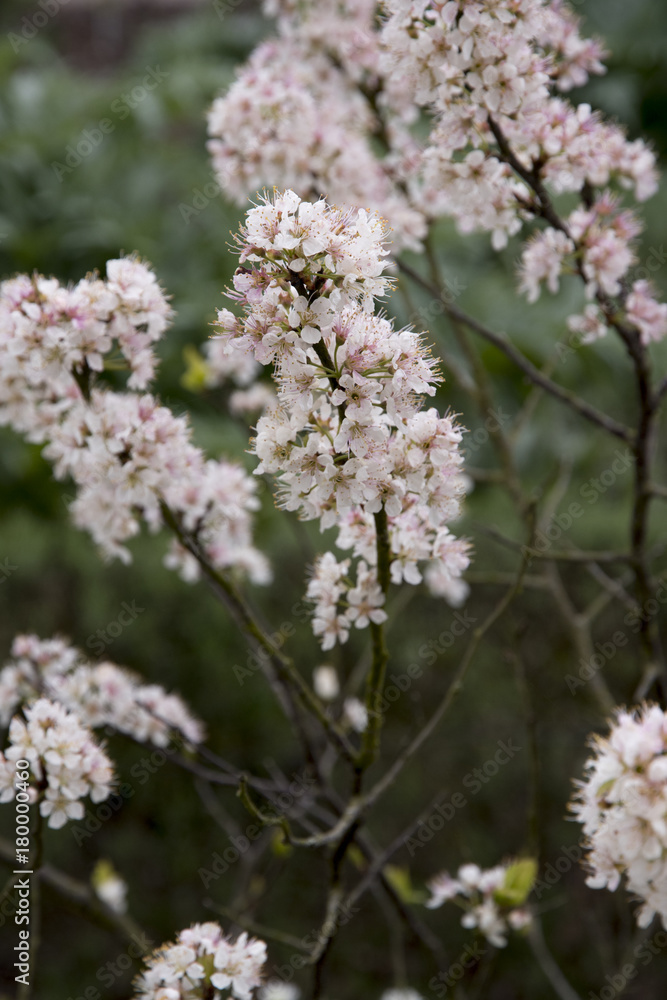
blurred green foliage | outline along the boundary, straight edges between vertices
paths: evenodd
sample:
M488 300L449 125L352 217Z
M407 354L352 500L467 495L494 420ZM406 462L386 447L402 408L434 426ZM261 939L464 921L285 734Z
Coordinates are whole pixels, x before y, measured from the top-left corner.
M175 324L160 350L159 396L175 409L192 413L198 441L212 453L244 456L249 432L226 414L224 394L196 394L183 379L189 345L201 345L236 263L227 243L242 210L204 192L213 179L205 147L205 110L267 27L249 0L220 18L213 4L163 18L158 9L99 4L89 12L66 7L17 52L9 37L37 7L26 3L3 3L0 64L0 273L36 270L72 281L122 251L136 251L152 262L176 309ZM248 656L224 612L202 585L190 587L162 567L165 538L141 538L133 547L133 565L102 564L90 540L69 525L67 484L55 483L38 450L4 429L0 434L0 556L16 568L0 587L0 657L16 632L63 633L85 649L128 600L144 610L102 654L182 693L208 725L211 747L240 766L261 771L273 762L291 774L299 749L259 674L240 687L231 670ZM426 847L394 856L405 884L419 890L426 875L471 859L488 866L525 849L531 780L526 717L534 712L541 763L542 861L552 861L578 839L578 829L563 820L572 777L580 772L587 734L603 724L587 691L571 696L563 680L577 658L540 591L529 590L482 650L454 712L370 825L379 842L386 844L431 801L462 790L465 776L493 756L498 740L512 739L522 750ZM99 857L109 858L128 882L131 911L156 945L190 922L214 917L201 901L207 896L226 904L239 891L260 892L243 860L206 889L197 873L229 842L202 806L190 775L167 763L148 779L142 749L113 738L110 751L135 793L98 832L77 845L69 827L47 836L47 860L86 881ZM667 10L646 0L585 0L576 7L613 50L608 76L591 82L581 95L667 153L664 53L667 42ZM462 239L444 222L438 229L437 252L447 280L463 288L460 302L477 317L508 333L536 364L547 360L581 291L566 282L562 295L529 308L513 292L518 243L496 256L485 237ZM624 898L587 890L575 865L543 901L550 944L580 991L602 982L632 933L632 913ZM105 1000L125 998L137 964L109 983L99 971L127 950L119 938L92 926L45 891L45 935L38 974L39 1000L65 1000L96 984ZM432 665L420 649L451 628L452 609L417 592L389 631L394 674L418 661L425 673L390 712L385 734L392 754L425 719L434 700L445 690L465 645L459 639ZM580 497L583 486L610 464L615 447L549 399L543 401L519 440L519 458L527 481L538 488L569 473L560 509ZM290 621L304 588L305 567L322 541L316 530L275 512L267 486L257 534L275 564L278 586L255 596L273 626ZM332 997L376 997L391 981L384 926L369 895L359 916L342 930L331 960ZM272 889L258 918L302 936L322 922L316 889L326 870L322 856L275 853L258 878ZM566 355L554 376L622 421L634 419L624 352L610 341ZM475 540L476 568L510 569L516 558L484 533L489 527L518 538L517 513L499 490L478 486L458 530ZM571 538L587 548L620 544L627 530L630 482L621 478L573 528ZM546 997L549 989L520 939L499 956L488 1000ZM457 412L471 432L467 456L479 468L493 461L480 416L450 376L436 402ZM508 419L516 413L529 388L500 354L485 345L481 354ZM667 198L664 189L644 210L647 227L638 260L661 260L654 279L665 288L664 222ZM630 699L637 679L631 650L620 653L604 670L618 702ZM453 962L467 940L457 920L444 911L427 915ZM303 624L289 648L305 676L324 658ZM62 171L70 150L106 118L113 126L80 164ZM387 307L403 322L429 302L413 290L409 299L396 292ZM499 595L496 587L478 586L465 608L479 622ZM641 997L658 998L666 971L662 955L644 974ZM347 675L365 650L357 636L348 649L329 658ZM435 314L429 330L437 345L459 357L446 323ZM131 90L156 66L167 76L137 103ZM566 574L583 602L595 592L589 578L576 567ZM508 649L520 648L526 667L529 710ZM218 801L242 831L248 820L230 793ZM0 973L11 996L11 959L2 946ZM618 625L612 611L598 623L601 641ZM275 965L289 961L289 949L270 947ZM612 924L613 939L601 939L598 929ZM2 810L0 824L8 836L10 818ZM3 942L12 936L7 923L0 927Z

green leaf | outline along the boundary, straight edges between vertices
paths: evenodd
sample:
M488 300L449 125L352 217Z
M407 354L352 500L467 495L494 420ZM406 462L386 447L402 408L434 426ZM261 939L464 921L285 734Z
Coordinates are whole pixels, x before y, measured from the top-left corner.
M201 392L206 383L208 369L204 359L193 345L186 345L183 349L183 357L186 367L181 379L181 383L183 387L193 392Z
M293 848L285 839L284 834L282 829L276 827L271 839L271 849L273 854L278 857L287 857L293 853Z
M357 869L357 870L362 871L367 868L367 863L365 857L355 843L348 848L347 855L348 860L352 862Z
M504 884L494 892L494 899L500 905L510 907L519 907L525 902L533 886L537 872L537 862L533 857L517 861L508 867L506 874Z
M118 877L113 865L108 859L99 859L96 864L91 875L91 883L96 891L104 885L107 881Z
M610 791L616 782L616 778L612 778L603 783L598 789L596 794L599 801L605 798L607 793Z
M403 903L422 904L429 898L427 893L423 890L415 889L412 884L409 869L391 865L386 865L383 872Z

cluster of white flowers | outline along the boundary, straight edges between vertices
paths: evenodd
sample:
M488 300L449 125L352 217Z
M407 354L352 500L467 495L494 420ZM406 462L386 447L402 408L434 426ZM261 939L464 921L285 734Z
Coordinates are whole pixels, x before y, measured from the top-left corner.
M530 924L530 913L525 907L508 905L509 900L506 895L508 876L513 866L501 865L484 871L475 864L465 864L459 868L456 878L452 878L447 872L443 872L427 883L433 897L425 904L430 908L437 908L447 901L454 900L466 910L461 920L462 926L469 929L477 928L494 947L506 947L509 928L519 930Z
M635 188L638 197L646 197L656 189L654 159L642 143L627 143L620 129L601 123L586 104L576 108L551 92L585 82L589 72L603 72L600 44L579 38L576 20L565 4L537 0L425 3L421 0L388 0L390 14L381 32L382 60L389 93L399 100L431 109L435 124L422 158L423 198L433 214L454 216L462 232L480 229L491 231L495 248L501 248L530 214L531 192L509 163L492 130L491 122L502 130L521 166L530 171L537 162L541 179L558 191L581 190L584 184L603 185L613 177Z
M521 268L521 290L527 293L530 302L539 298L541 282L545 281L551 293L558 291L560 274L569 272L574 273L578 265L586 282L587 295L590 299L600 295L609 297L618 296L623 290L623 284L630 269L637 261L631 245L641 229L636 217L630 211L621 211L619 199L606 189L595 200L589 208L577 208L566 219L567 235L562 231L549 227L529 241L523 253ZM655 301L650 283L645 280L637 280L631 285L625 300L626 318L636 327L644 344L663 339L667 334L667 305ZM609 318L598 303L587 304L584 314L571 316L568 321L571 329L583 333L585 342L597 339L606 332Z
M580 36L578 19L563 0L384 0L380 19L374 3L270 0L266 11L278 16L279 38L260 45L227 93L216 100L209 117L210 147L223 190L241 200L267 183L292 188L306 199L325 195L343 205L368 205L390 221L397 246L417 247L433 218L452 216L461 232L488 231L496 250L543 212L527 174L551 193L584 193L586 209L573 212L560 231L551 227L526 244L520 274L521 287L534 302L543 280L555 292L560 274L577 262L586 280L588 294L627 295L624 279L634 260L632 241L639 227L615 202L610 188L631 190L641 202L658 188L654 154L641 140L629 141L620 127L606 122L586 104L573 105L563 94L604 69L601 43ZM633 285L625 314L646 343L667 336L667 308L657 302L650 284L641 280ZM597 336L606 331L611 317L596 309ZM431 130L424 142L422 109L428 116Z
M164 333L171 311L151 269L132 257L107 262L107 281L89 277L71 289L61 287L54 279L20 276L0 284L0 349L4 358L0 379L0 424L8 424L36 443L45 444L44 455L54 462L57 478L72 477L79 490L70 510L77 525L90 532L104 554L130 561L125 542L138 533L142 519L153 532L163 526L163 503L188 531L194 532L207 558L218 568L237 567L259 584L269 581L267 561L252 545L252 512L259 506L253 481L237 463L208 460L191 441L191 429L185 417L177 417L151 395L112 391L94 380L107 366L118 367L117 359L107 357L116 344L131 371L127 388L143 390L154 373L155 361L150 345ZM180 569L186 579L196 578L198 570L194 557L175 544L166 564Z
M358 628L366 628L370 622L380 624L388 618L382 607L384 597L375 574L362 559L357 565L357 575L356 586L346 578L350 562L349 558L339 563L330 551L318 558L305 596L314 604L313 625L314 634L322 637L322 649L331 649L337 641L343 643L347 640L352 623Z
M83 726L75 713L68 712L63 706L46 698L40 698L24 710L25 719L15 715L9 726L9 743L4 753L0 752L0 802L12 802L18 792L27 792L33 801L38 800L41 815L48 818L48 826L58 830L70 819L82 819L84 815L83 797L89 796L94 803L102 802L111 794L113 777L112 764L87 727ZM28 761L29 769L16 768L19 761Z
M608 738L595 737L593 741L594 755L585 763L586 781L577 782L578 788L572 808L578 822L582 823L588 849L587 862L591 873L587 881L588 886L615 891L624 875L627 889L643 903L637 914L638 926L647 927L657 913L667 929L667 714L659 706L647 704L633 712L619 711Z
M191 744L201 743L204 735L202 724L192 716L180 697L167 693L160 685L144 685L138 676L110 662L95 664L88 663L82 653L61 639L41 640L35 635L17 635L12 646L12 658L0 671L0 726L4 727L17 709L42 694L75 714L84 726L95 728L109 726L138 740L164 747L174 735Z
M324 191L332 201L345 205L371 205L389 220L399 243L417 249L426 231L423 211L409 199L406 189L411 161L418 156L419 147L396 114L392 115L390 134L381 137L390 147L383 158L378 157L373 138L383 130L372 103L378 78L379 56L375 0L319 0L315 2L267 4L270 13L280 13L280 38L259 45L226 96L217 98L209 114L209 149L223 190L243 205L248 195L268 184L296 189L304 199L317 199Z
M467 544L452 537L445 523L457 517L465 484L461 473L460 430L450 417L420 408L424 395L434 395L440 376L419 335L409 329L396 331L388 320L372 313L374 299L387 291L385 232L382 221L362 210L341 211L320 200L312 205L288 190L250 210L239 241L241 267L235 272L233 297L244 308L242 318L223 308L218 316L221 343L265 365L273 363L277 400L258 420L254 451L260 462L255 472L278 475L280 505L306 519L319 518L322 528L340 525L339 546L350 549L357 562L354 584L348 577L349 559L339 564L331 552L319 559L307 595L315 604L315 629L326 649L346 640L352 623L359 628L385 620L384 597L378 583L374 514L386 512L393 582L421 583L420 561L430 565L435 593L447 594L446 581L457 580L468 564Z
M56 279L24 275L3 282L0 288L0 342L3 352L3 364L0 376L0 419L29 435L30 440L43 441L64 405L72 405L77 396L72 385L72 372L102 372L106 357L115 345L131 370L128 385L134 389L144 390L153 377L157 361L151 346L168 328L172 310L151 269L137 258L127 257L106 262L107 280L102 280L94 275L85 278L72 288L63 287Z
M164 945L147 960L147 968L135 982L135 1000L211 1000L221 1000L230 996L239 1000L252 1000L254 993L261 985L262 968L266 960L266 943L242 933L235 941L225 937L218 923L209 922L194 925L178 934L176 942Z
M491 230L495 248L501 248L526 220L541 213L530 187L513 169L516 163L554 193L602 188L614 182L643 200L655 193L657 180L654 155L641 140L629 142L619 127L605 123L585 103L576 107L551 92L584 83L589 72L603 72L601 45L579 38L576 20L564 3L540 0L452 2L441 4L389 0L390 16L384 28L384 63L392 88L435 113L435 126L423 156L423 195L434 214L454 216L461 231ZM577 254L590 298L598 292L615 297L623 290L620 283L635 261L631 243L641 229L630 213L621 210L619 200L606 187L588 208L573 211L560 230L550 227L527 243L522 257L521 288L535 302L543 280L554 293L561 273L571 267ZM646 342L667 336L667 310L656 302L647 281L632 286L641 322L627 304L627 315ZM497 134L500 129L514 158L513 164ZM608 318L598 311L595 319L606 330Z

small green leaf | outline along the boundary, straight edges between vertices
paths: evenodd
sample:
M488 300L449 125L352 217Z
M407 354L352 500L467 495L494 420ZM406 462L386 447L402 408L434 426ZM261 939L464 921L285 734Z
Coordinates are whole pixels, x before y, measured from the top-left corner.
M186 345L183 349L183 357L186 367L181 379L181 383L183 387L193 392L201 392L206 383L208 372L207 364L194 345Z
M362 871L367 868L367 863L365 857L355 843L348 848L347 855L348 858L357 869L357 870Z
M429 898L427 893L423 890L415 889L412 885L409 869L387 864L384 869L384 873L390 883L403 903L422 904Z
M533 857L517 861L508 867L506 874L504 884L494 892L494 898L499 905L510 907L517 907L522 905L526 900L533 886L537 872L537 862Z
M616 778L612 778L603 783L597 790L597 796L598 800L604 799L616 782Z
M271 843L271 849L274 855L278 857L287 857L293 853L293 848L285 839L282 829L276 828L272 836Z
M91 876L91 882L96 890L111 878L117 877L116 872L111 862L107 859L100 859L97 862Z

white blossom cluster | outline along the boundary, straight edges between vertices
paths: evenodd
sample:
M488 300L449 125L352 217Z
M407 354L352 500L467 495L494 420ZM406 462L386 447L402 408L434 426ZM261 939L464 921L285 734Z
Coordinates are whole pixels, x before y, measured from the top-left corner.
M5 727L17 709L43 695L75 714L83 725L92 728L109 726L142 742L150 742L159 747L165 747L174 735L191 744L201 743L204 735L202 724L192 715L179 696L167 693L160 685L143 684L137 675L110 662L88 663L81 652L59 638L41 640L35 635L17 635L12 646L12 657L0 671L0 726Z
M526 243L520 270L520 286L534 302L544 281L555 292L561 274L579 271L586 280L588 296L621 294L626 317L646 343L667 336L667 306L656 301L654 290L646 280L627 280L635 258L632 242L641 228L616 195L629 189L640 202L657 191L655 156L642 140L629 141L620 127L605 121L586 104L573 105L564 94L604 70L602 44L580 36L578 18L562 0L384 0L380 19L372 2L270 0L264 7L278 18L279 37L260 44L227 93L216 100L209 117L210 149L223 191L241 200L267 183L292 188L305 199L326 195L341 205L367 205L389 219L397 246L418 247L432 219L452 217L461 232L488 231L496 250L543 213L528 176L552 196L570 191L582 194L582 204L557 228L551 223ZM570 318L571 328L600 337L617 313L596 304ZM431 129L423 140L424 113Z
M11 720L8 737L9 741L4 753L0 752L0 802L11 802L18 792L26 791L26 781L30 786L29 794L32 801L38 800L41 815L48 818L48 826L55 829L61 828L69 819L82 820L85 811L82 800L88 795L94 803L102 802L111 794L113 777L112 764L87 727L83 725L76 714L68 711L60 704L45 698L40 698L24 709L25 720L17 715ZM17 761L29 761L29 777L18 781L26 771L17 767Z
M619 711L608 738L595 737L592 743L594 754L585 764L586 780L577 783L578 788L572 808L578 822L582 823L588 849L587 862L591 873L587 880L588 886L615 891L624 876L628 891L642 903L637 915L638 926L647 927L657 913L667 929L667 714L657 705L646 704L632 712Z
M536 0L429 3L389 0L390 16L384 28L386 77L403 97L433 110L436 120L431 144L423 152L423 195L435 214L453 216L462 232L483 229L491 231L494 246L501 249L527 218L540 213L531 190L511 164L493 127L500 129L516 162L554 194L602 188L589 207L574 209L559 230L550 225L526 243L520 271L521 289L535 302L543 280L554 293L561 273L575 271L579 259L590 299L599 292L615 297L635 260L632 244L641 227L608 186L613 183L632 190L639 201L650 197L658 189L654 155L641 140L629 142L620 128L602 121L585 103L576 107L551 92L584 83L589 72L603 72L600 43L578 37L576 20L565 3ZM646 280L634 283L626 308L629 321L635 325L645 343L667 335L667 305L658 305ZM598 325L605 331L609 317L595 308ZM575 315L573 330L582 322Z
M321 200L311 205L288 190L250 210L240 238L241 267L235 272L233 297L244 309L240 318L225 308L219 312L218 324L223 345L273 367L278 397L257 422L254 452L260 460L256 472L277 475L279 505L298 512L303 519L319 519L322 528L340 526L338 544L359 560L352 580L348 575L350 559L339 563L331 552L318 560L307 594L315 605L314 626L325 650L346 639L352 624L359 628L385 620L384 597L378 584L374 515L386 513L392 581L417 584L423 579L417 563L428 563L427 579L437 594L445 594L468 564L467 544L452 537L445 523L457 517L464 488L459 447L461 432L451 417L420 409L424 395L434 395L440 376L419 335L409 329L396 331L388 320L372 313L374 299L385 292L391 283L383 273L387 252L383 222L362 210L340 211Z
M0 288L0 343L3 353L3 364L0 376L0 419L29 435L30 440L43 441L48 435L49 428L64 406L72 404L77 395L72 387L72 372L103 371L105 358L115 345L132 372L127 383L131 389L144 390L153 378L157 361L151 345L162 337L170 322L172 310L151 269L136 257L126 257L106 262L107 279L103 280L94 275L86 277L70 288L61 286L55 278L21 275L3 282Z
M231 997L241 1000L251 1000L261 983L262 971L266 958L266 943L243 933L234 941L225 937L218 923L208 922L194 925L178 934L176 941L162 946L147 959L147 968L135 982L135 1000L199 1000L222 1000Z
M156 366L151 344L165 331L171 311L151 269L135 258L108 261L106 281L89 277L70 290L51 278L20 276L0 284L0 350L4 359L0 375L0 424L9 424L32 441L45 445L44 454L53 462L57 478L71 477L79 490L70 510L77 526L89 531L106 556L131 559L125 543L139 531L142 520L154 532L163 525L164 503L185 529L194 533L207 558L218 568L237 567L258 584L269 581L267 561L252 545L252 513L258 506L254 482L237 463L208 460L191 441L191 429L185 417L178 417L149 394L110 391L97 377L106 367L119 367L118 358L109 355L115 344L131 372L127 388L144 390ZM166 564L181 570L186 579L195 579L199 571L194 557L175 543Z
M561 273L573 273L579 266L586 283L587 296L592 299L601 295L610 297L617 296L622 292L629 271L637 259L632 246L642 227L631 211L621 211L619 198L605 189L590 207L576 209L566 218L567 236L563 231L548 227L528 242L522 256L520 289L526 293L529 301L537 301L543 281L552 293L558 291ZM656 302L650 282L640 279L633 282L625 298L625 314L629 322L636 328L643 343L662 340L667 334L667 304ZM587 343L598 339L607 332L609 317L597 301L586 305L584 312L569 317L568 325L572 331L583 334L582 342Z
M347 559L339 563L331 552L327 552L317 559L306 593L306 598L314 604L313 627L314 634L322 637L322 649L327 650L333 647L336 642L344 643L349 636L349 627L365 628L371 623L380 624L387 620L387 615L383 608L384 596L378 583L376 573L362 560L356 565L357 577L354 583L346 577L351 560Z
M530 923L530 913L524 906L507 906L501 892L506 888L509 866L500 865L485 871L475 864L465 864L459 868L456 878L452 878L447 872L443 872L427 883L433 897L425 904L432 910L453 899L464 908L465 912L460 924L467 929L478 929L494 947L506 947L509 929L521 930Z
M407 167L418 155L419 147L397 114L392 116L391 136L381 136L392 145L386 156L379 157L373 144L380 125L372 103L379 72L379 53L375 0L320 0L316 3L268 2L267 12L279 15L280 37L259 45L226 96L216 99L209 114L210 153L223 190L242 205L248 196L268 184L297 190L304 199L315 200L324 192L331 201L345 205L372 205L393 226L398 243L418 250L426 229L423 210L412 202L405 188L410 176Z

